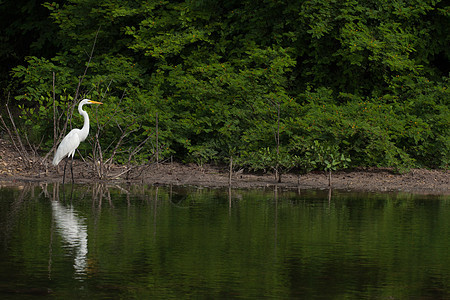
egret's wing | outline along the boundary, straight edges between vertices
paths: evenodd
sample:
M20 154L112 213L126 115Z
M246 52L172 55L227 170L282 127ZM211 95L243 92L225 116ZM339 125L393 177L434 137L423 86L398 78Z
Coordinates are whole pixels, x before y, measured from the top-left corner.
M80 129L72 129L64 138L58 147L58 148L54 157L53 161L53 165L58 165L61 160L65 157L69 155L73 155L80 143L79 133Z

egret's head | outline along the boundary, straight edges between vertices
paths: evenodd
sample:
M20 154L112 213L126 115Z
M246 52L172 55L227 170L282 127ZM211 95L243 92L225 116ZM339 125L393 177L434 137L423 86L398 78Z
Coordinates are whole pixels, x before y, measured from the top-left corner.
M102 102L94 101L89 99L85 99L80 102L81 105L88 104L103 104Z

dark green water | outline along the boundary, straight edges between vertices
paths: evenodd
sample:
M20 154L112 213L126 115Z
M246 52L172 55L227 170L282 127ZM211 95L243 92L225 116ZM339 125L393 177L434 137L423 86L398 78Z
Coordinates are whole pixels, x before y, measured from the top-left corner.
M450 200L448 196L429 196L401 194L348 193L333 191L330 201L328 191L313 191L235 190L225 190L136 186L75 186L72 192L68 184L64 196L60 186L45 185L0 188L0 299L48 298L61 299L151 299L188 298L228 299L232 298L319 299L450 299Z

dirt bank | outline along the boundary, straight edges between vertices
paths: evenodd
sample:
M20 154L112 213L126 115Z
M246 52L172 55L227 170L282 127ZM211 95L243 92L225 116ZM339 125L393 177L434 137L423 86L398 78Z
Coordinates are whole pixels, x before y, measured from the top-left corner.
M76 183L88 183L94 181L103 181L119 183L124 182L151 184L193 185L211 187L221 187L228 186L229 175L226 167L187 165L176 163L155 164L137 167L128 172L124 166L112 166L107 175L104 179L98 179L98 175L94 173L92 164L77 159L74 164L74 175ZM333 189L373 191L399 191L426 194L450 195L450 171L442 170L413 169L405 174L396 174L388 169L358 169L333 173L332 180ZM52 182L62 181L63 166L59 167L59 171L50 165L44 168L40 163L38 167L25 167L24 160L7 141L0 139L0 183L7 184L13 184L19 181ZM250 174L242 172L235 172L232 177L232 186L238 188L253 188L276 185L287 188L312 188L321 189L328 188L328 180L324 172L312 172L300 177L295 174L285 174L282 178L282 183L277 183L272 174ZM70 172L66 173L66 182L70 182Z

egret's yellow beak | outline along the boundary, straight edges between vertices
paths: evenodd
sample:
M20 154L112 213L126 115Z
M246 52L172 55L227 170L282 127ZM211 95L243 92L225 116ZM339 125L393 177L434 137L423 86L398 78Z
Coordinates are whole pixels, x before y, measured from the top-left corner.
M104 103L100 102L89 100L89 103L96 104L102 104Z

